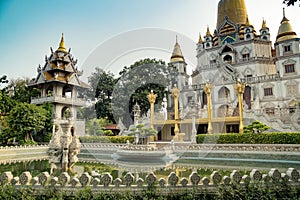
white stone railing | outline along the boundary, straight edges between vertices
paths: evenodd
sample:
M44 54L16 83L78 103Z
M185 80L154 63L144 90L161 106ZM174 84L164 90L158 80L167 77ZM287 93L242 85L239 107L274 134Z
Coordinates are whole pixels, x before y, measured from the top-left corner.
M262 152L263 153L283 154L300 155L300 144L193 144L188 142L182 143L177 143L173 145L168 142L166 143L153 143L149 146L145 145L140 145L109 143L82 143L82 155L86 154L86 151L91 153L95 152L102 151L116 152L121 149L135 151L148 151L171 150L177 152L183 151L184 152L203 152L207 151L212 152L235 152L239 153L243 152L246 153L248 152L253 154ZM35 146L20 146L4 147L0 147L0 164L4 164L27 161L49 160L48 149L49 149L48 145ZM80 157L80 161L84 161L89 158Z
M193 144L189 142L181 143L176 143L173 145L169 142L164 143L150 143L150 146L144 145L133 145L110 143L83 143L82 146L85 149L115 149L117 152L117 149L131 149L134 151L138 150L142 150L149 151L149 148L154 150L165 149L181 150L198 151L204 150L225 151L247 151L278 152L289 152L300 153L300 144Z
M69 104L80 106L85 106L86 104L85 100L80 98L64 97L65 96L52 95L54 96L37 97L31 98L31 103L34 104L40 104L46 102L66 103Z
M100 149L107 148L112 149L110 148L117 149L122 148L127 146L127 144L121 143L82 143L82 148L89 149L97 149L102 148Z
M29 161L49 160L48 150L49 149L48 145L34 145L30 146L16 146L4 147L0 147L0 164L14 163L18 162Z
M188 150L198 150L196 151L211 149L215 151L225 151L223 150L230 151L254 151L259 152L257 151L264 152L292 152L299 153L300 156L300 145L298 144L203 144L193 145L193 144L188 146ZM177 146L177 148L186 148L183 146Z
M47 188L50 186L65 190L71 190L88 187L91 187L93 192L102 191L107 191L111 192L124 190L129 191L140 191L151 188L158 187L168 193L176 191L189 190L198 190L209 189L216 190L221 187L227 187L239 185L242 186L246 186L252 183L260 186L264 184L280 184L284 183L292 185L297 188L300 188L299 172L295 168L290 168L285 172L280 172L277 168L272 168L268 173L262 174L258 169L253 169L250 173L250 175L243 175L237 170L232 171L229 176L221 176L218 171L214 171L209 177L202 177L196 172L192 172L189 177L189 178L177 176L175 172L171 172L167 178L162 178L158 179L154 173L148 173L145 177L145 179L139 178L135 181L135 176L129 172L125 176L116 178L114 179L111 174L107 173L101 174L95 174L93 177L90 173L85 172L78 176L70 176L66 171L57 176L51 175L47 172L43 172L36 176L32 176L30 172L24 172L18 176L14 176L10 171L1 174L0 179L1 185L26 186L31 186L32 188L39 189Z

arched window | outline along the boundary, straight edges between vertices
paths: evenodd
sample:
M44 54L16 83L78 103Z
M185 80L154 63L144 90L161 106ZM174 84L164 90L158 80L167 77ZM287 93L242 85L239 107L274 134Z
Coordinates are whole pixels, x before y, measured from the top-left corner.
M227 105L223 105L219 107L218 112L218 117L228 117L229 115L228 110L229 112L229 106Z
M243 98L249 110L250 108L251 110L251 87L250 86L246 86L245 89L243 96Z
M202 109L206 104L207 106L207 96L205 92L203 92L202 95Z
M72 117L72 113L70 108L66 106L62 108L61 114L61 118L64 119L68 119Z
M228 63L232 63L232 56L228 55L227 55L225 56L224 56L223 60Z
M248 27L245 31L246 33L250 33L250 29Z
M251 39L251 35L249 34L247 34L246 37L246 39Z
M72 88L69 86L67 85L63 87L62 96L64 97L71 98L72 96Z
M228 99L230 96L230 92L228 88L227 87L223 87L218 91L218 95L219 99Z
M46 90L46 96L52 96L53 94L53 86L49 86Z

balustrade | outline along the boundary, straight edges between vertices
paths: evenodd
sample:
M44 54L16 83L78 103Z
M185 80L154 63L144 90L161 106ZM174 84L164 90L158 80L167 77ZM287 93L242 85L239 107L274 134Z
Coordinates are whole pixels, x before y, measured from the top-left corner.
M11 171L5 172L0 175L0 182L2 186L6 185L23 186L30 186L36 189L41 189L49 187L58 187L64 190L72 190L75 188L83 187L81 188L89 187L93 188L92 192L103 191L120 191L120 189L128 190L141 191L147 188L157 186L165 189L164 192L171 192L183 190L194 190L196 186L199 190L208 188L217 191L221 185L226 186L236 186L237 184L244 187L251 183L260 186L263 184L279 184L286 183L293 184L295 188L300 188L299 171L293 168L289 168L285 173L281 173L277 168L272 168L268 173L262 174L259 170L255 169L251 170L250 175L243 175L237 170L233 170L229 176L221 176L219 172L215 171L208 177L202 177L196 172L192 172L188 178L177 176L175 172L171 172L167 178L162 178L158 179L153 173L146 174L145 179L139 178L135 181L135 176L129 172L122 177L114 178L108 172L101 175L97 174L96 176L85 172L78 176L72 176L65 172L64 172L57 176L51 175L47 172L43 172L36 176L32 176L30 172L28 171L22 173L18 176L14 176Z

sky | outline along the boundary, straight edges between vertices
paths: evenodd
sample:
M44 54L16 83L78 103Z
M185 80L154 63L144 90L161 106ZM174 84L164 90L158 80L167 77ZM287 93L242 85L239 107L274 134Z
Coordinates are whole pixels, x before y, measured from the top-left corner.
M50 47L57 50L62 33L64 33L66 47L72 49L71 53L78 61L78 68L83 70L83 77L84 81L93 71L96 66L117 74L126 65L128 66L138 60L149 57L169 61L175 42L176 35L178 35L178 41L181 46L184 55L191 69L196 67L196 44L199 34L204 35L208 25L212 32L216 28L217 16L217 5L220 0L63 0L25 0L0 0L0 76L7 75L9 79L13 79L26 77L35 78L37 74L37 68L39 64L43 66L45 62L45 55L50 56ZM274 43L282 16L282 8L287 6L282 4L282 0L246 0L246 5L250 22L258 33L261 26L262 20L265 19L270 30L271 38ZM286 16L290 21L295 32L300 36L300 8L298 4L293 7L286 7Z

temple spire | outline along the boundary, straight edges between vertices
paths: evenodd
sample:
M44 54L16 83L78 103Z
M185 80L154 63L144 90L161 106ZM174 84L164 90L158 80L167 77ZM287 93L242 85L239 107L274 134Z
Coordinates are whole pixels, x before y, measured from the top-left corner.
M200 32L199 34L199 38L198 43L201 43L199 44L203 43L203 42Z
M266 24L266 20L264 18L263 20L261 29L265 29L268 28Z
M281 22L281 23L284 22L288 22L289 21L286 17L285 8L283 8L283 18Z
M247 14L246 22L246 26L250 26L250 24L249 19Z
M177 62L179 61L184 62L185 60L182 53L180 46L178 43L178 37L176 34L176 41L173 51L170 62L173 63L173 62Z
M280 25L276 39L276 42L278 42L286 40L293 39L297 38L297 34L294 32L292 27L289 21L286 17L285 8L283 8L283 18Z
M63 32L62 34L61 41L60 40L59 49L58 47L57 51L65 52L66 54L67 51L65 47L64 36Z
M209 31L209 26L207 26L207 28L206 37L207 37L211 36L210 29Z
M218 6L218 10L217 29L218 29L222 24L226 17L227 18L232 22L236 24L242 25L243 24L246 22L247 15L247 11L246 7L245 0L220 0Z

